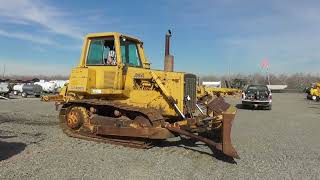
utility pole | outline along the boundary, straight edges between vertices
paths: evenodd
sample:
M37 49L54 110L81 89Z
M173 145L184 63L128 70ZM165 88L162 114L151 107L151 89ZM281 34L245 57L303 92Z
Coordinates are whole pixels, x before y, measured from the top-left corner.
M270 86L270 82L269 71L269 65L266 70L268 83Z
M266 73L269 86L270 84L269 69L269 63L267 59L264 59L261 63L261 67L264 69L266 69Z
M231 79L231 64L229 59L228 61L228 80L230 83Z
M3 68L3 79L5 79L5 77L6 65L4 63Z

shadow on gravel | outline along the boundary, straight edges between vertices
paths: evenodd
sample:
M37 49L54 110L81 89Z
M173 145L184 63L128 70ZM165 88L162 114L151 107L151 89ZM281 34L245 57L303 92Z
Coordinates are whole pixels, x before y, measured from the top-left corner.
M0 134L5 134L9 133L10 134L17 134L25 136L27 136L35 138L39 138L44 136L45 134L37 132L38 133L31 133L23 132L19 132L4 130L0 130ZM0 138L5 139L19 137L16 135L10 135L12 136L5 135L7 136L0 135Z
M12 136L0 136L1 139L6 139L18 137L19 136L14 136L16 135ZM1 132L1 131L0 130L0 132Z
M245 109L242 104L236 104L235 108L236 107L238 109Z
M160 147L170 147L172 146L182 148L193 151L198 152L198 153L207 155L212 156L217 159L225 162L233 164L237 164L237 163L234 159L234 158L227 156L221 152L221 151L214 148L207 146L211 149L212 153L213 154L206 152L202 151L192 148L193 147L198 147L205 146L207 145L197 144L195 143L198 142L191 139L187 139L181 138L181 140L175 141L155 141L154 144L155 146Z
M25 149L27 145L23 143L15 142L8 142L0 141L0 161L2 161L10 158L11 157L20 153Z
M33 121L29 119L25 118L11 118L8 116L6 116L0 115L0 124L3 123L9 123L16 124L29 125L48 126L57 126L58 124L58 122L56 121ZM46 116L45 116L41 116L45 118L51 118ZM54 115L53 117L55 117Z
M266 109L262 107L257 107L257 108L246 106L241 105L243 104L236 104L235 108L236 107L238 109L247 110L251 110L251 111L255 110L259 110L266 111Z
M316 107L312 106L307 108L316 109L320 109L320 107Z
M18 99L20 98L10 96L9 99L9 100Z

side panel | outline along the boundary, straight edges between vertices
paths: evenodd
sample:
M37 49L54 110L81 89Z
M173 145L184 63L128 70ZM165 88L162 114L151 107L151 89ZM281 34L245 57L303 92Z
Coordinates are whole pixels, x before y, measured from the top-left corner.
M95 89L118 89L116 88L117 86L117 66L89 66L91 67L87 67L92 71L95 71L96 79L95 86L92 87Z
M80 67L72 69L72 71L69 80L68 91L74 92L89 93L90 93L91 88L95 86L95 80L96 82L95 75L95 71L93 71L87 68L83 68Z
M170 94L176 102L179 108L183 113L184 109L183 101L184 97L184 74L175 72L167 72L147 69L132 67L128 67L124 75L125 77L124 90L130 90L130 97L125 103L138 106L145 107L151 107L156 108L161 110L164 116L179 116L175 111L174 107L170 104L168 100L157 86L152 80L151 71L155 72L160 78L162 82L166 89Z

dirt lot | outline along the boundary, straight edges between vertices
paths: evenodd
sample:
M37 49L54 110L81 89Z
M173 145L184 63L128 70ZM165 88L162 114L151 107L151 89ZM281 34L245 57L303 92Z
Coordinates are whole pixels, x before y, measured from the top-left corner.
M32 98L24 99L12 99L8 101L0 100L0 179L320 179L320 103L313 102L305 100L303 94L274 94L273 111L239 109L233 129L233 143L242 158L234 163L222 160L218 157L213 157L210 149L201 143L193 144L186 142L171 142L148 150L134 149L118 146L70 138L63 134L58 126L57 113L54 109L53 104L40 102L39 99ZM239 103L241 99L229 98L228 100L234 104Z

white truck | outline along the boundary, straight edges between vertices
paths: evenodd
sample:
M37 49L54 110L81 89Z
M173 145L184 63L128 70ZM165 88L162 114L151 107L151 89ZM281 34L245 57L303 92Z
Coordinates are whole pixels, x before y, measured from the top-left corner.
M24 84L17 84L13 86L13 93L14 95L18 95L18 94L22 93L23 89L22 91L22 88Z
M267 109L270 110L272 109L272 94L270 89L265 85L246 85L244 89L242 95L242 105L244 108L249 107L253 108L262 107Z
M41 80L40 82L37 82L33 84L40 85L42 88L43 92L48 93L55 93L57 89L57 84L54 82L49 81L51 82L49 82Z

